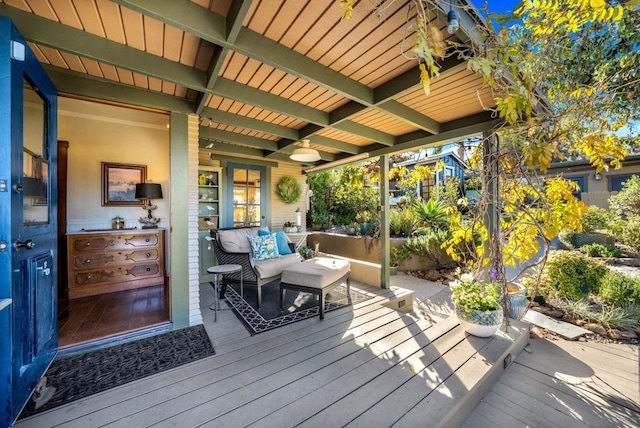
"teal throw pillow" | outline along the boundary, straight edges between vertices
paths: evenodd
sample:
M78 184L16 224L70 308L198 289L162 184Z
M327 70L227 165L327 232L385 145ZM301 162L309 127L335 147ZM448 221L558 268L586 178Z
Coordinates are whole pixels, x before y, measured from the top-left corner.
M252 254L253 260L257 261L279 257L278 249L275 237L270 234L266 236L248 236L249 241L251 245L252 250Z
M288 244L289 242L285 232L284 231L280 231L272 233L266 230L258 229L258 235L261 236L274 235L277 243L278 251L280 255L286 255L293 254Z

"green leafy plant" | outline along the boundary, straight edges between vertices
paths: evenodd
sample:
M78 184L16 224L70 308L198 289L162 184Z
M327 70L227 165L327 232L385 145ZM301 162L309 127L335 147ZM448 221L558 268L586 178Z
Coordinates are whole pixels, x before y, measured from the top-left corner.
M618 307L622 307L631 304L640 305L640 280L629 277L619 272L610 272L601 279L599 289L598 297L606 304Z
M580 251L585 253L590 257L596 257L617 258L622 257L623 251L613 245L607 244L593 243L591 244L587 244L580 247Z
M405 246L410 252L419 256L436 262L439 267L446 268L450 268L457 265L449 255L443 245L450 238L450 231L439 229L423 229L420 234L409 238L405 241Z
M411 256L411 252L404 245L399 247L392 247L390 250L390 261L389 263L391 267L397 267Z
M619 236L620 240L631 248L636 251L640 251L640 216L634 216L628 218L625 226L622 230Z
M588 207L581 220L582 231L586 233L600 231L605 229L608 223L611 218L611 213L606 209L592 205Z
M607 270L603 263L598 260L590 258L578 251L551 251L543 273L543 282L547 290L551 294L556 294L561 297L575 300L579 300L587 297L591 291L597 294L600 281L606 274Z
M499 309L501 308L500 301L501 292L499 283L491 282L483 283L475 280L472 274L466 273L460 275L457 279L450 283L450 287L452 292L452 299L455 304L457 309L470 313L475 310L486 312Z
M633 174L631 178L622 184L622 190L615 195L612 195L609 199L609 205L612 210L616 212L619 216L624 217L640 216L640 175Z
M367 223L371 222L372 218L372 215L370 211L366 210L362 211L361 211L356 214L355 218L358 223Z
M389 226L391 235L402 235L403 217L403 212L394 209L389 211Z
M437 227L440 228L447 226L448 217L447 213L443 206L442 207L437 200L431 199L427 201L422 201L420 200L415 202L412 207L421 224L422 227L429 228Z

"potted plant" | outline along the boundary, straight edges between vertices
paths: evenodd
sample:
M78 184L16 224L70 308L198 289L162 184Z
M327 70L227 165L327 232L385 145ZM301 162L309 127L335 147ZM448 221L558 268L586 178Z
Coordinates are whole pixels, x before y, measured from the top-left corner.
M409 251L406 247L403 246L399 247L392 247L390 250L390 275L396 275L398 270L398 266L403 262L407 260L411 256Z
M297 232L297 228L294 222L290 221L288 221L284 223L283 227L283 231L286 233L295 233Z
M312 230L316 231L320 231L328 222L329 217L327 211L324 211L318 210L313 212L312 217Z
M370 230L371 226L371 222L372 216L370 210L364 210L359 212L358 212L355 218L358 223L360 227L360 231L362 235L367 235Z
M459 278L450 283L452 294L452 299L455 305L456 314L460 323L467 332L475 336L482 337L488 337L496 333L502 324L503 320L503 310L500 303L501 289L500 284L495 281L484 282L476 280L473 275L469 273L459 275Z

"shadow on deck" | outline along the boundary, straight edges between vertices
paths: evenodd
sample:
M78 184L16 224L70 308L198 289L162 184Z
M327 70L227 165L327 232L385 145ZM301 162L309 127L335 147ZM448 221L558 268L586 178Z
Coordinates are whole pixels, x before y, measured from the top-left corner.
M528 326L514 321L507 335L503 332L487 339L468 336L453 317L437 323L383 306L398 293L355 283L351 285L374 296L369 301L327 313L324 322L314 317L251 337L231 311L220 311L217 323L207 306L214 298L208 285L201 286L201 304L204 321L217 355L119 387L21 421L19 426L121 426L238 426L284 427L289 426L459 426L528 341Z

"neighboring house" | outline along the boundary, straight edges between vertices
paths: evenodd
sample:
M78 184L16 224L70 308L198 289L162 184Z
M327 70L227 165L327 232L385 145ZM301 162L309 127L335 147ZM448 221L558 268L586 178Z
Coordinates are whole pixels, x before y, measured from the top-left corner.
M437 187L444 184L449 180L454 177L459 180L460 195L462 196L465 182L465 176L464 172L467 167L464 161L460 158L457 147L453 147L448 150L434 154L429 154L428 150L419 151L417 158L409 160L396 164L398 166L405 166L410 170L417 165L428 166L434 168L441 161L444 165L442 170L427 178L419 183L416 192L423 200L429 200ZM397 180L390 180L390 189L394 195L394 199L403 194L403 191L397 189L396 184Z
M576 182L580 188L580 192L576 192L576 196L588 205L593 205L605 208L609 208L608 201L609 197L622 189L622 184L632 176L640 174L640 154L629 154L620 169L612 169L598 173L595 172L595 168L585 160L558 163L554 163L548 171L547 176L561 175L564 178Z

